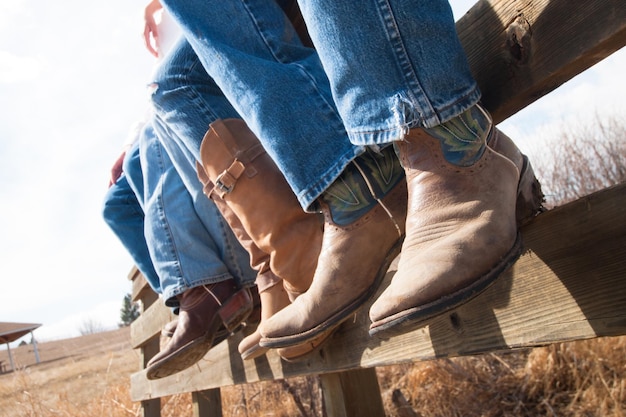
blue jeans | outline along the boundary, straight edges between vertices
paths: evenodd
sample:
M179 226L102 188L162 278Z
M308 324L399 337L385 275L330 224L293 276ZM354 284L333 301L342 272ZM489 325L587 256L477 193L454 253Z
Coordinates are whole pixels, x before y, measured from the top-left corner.
M161 293L160 279L154 267L144 234L144 211L136 196L143 195L143 186L138 144L134 145L126 154L124 162L124 172L117 182L110 187L105 195L103 207L103 217L105 221L119 239L130 255L136 266L146 279L151 288L157 293ZM129 184L129 179L141 187L138 195Z
M200 158L200 144L211 123L218 119L241 118L238 113L206 72L188 42L183 37L168 53L154 73L151 98L155 115L153 124L159 139L170 155L177 155L172 158L179 169L184 172L193 167L192 173L188 171L187 180L197 187L199 181L195 169L195 164Z
M457 37L452 12L446 0L389 0L385 1L355 0L299 0L316 51L302 46L279 4L271 0L162 0L163 4L180 25L207 72L249 126L257 135L284 175L303 207L308 208L365 146L402 140L407 131L414 127L433 127L461 113L479 100L480 92L470 72L464 52Z
M142 176L133 176L137 181L130 181L131 188L139 195L145 215L144 228L144 235L154 267L158 273L160 286L166 305L174 307L178 305L176 296L191 288L201 285L213 283L233 278L242 286L252 286L257 273L251 268L248 254L238 241L216 207L203 193L193 167L186 160L180 166L184 171L179 172L160 142L151 124L146 124L139 141L139 152ZM124 170L128 169L126 160Z

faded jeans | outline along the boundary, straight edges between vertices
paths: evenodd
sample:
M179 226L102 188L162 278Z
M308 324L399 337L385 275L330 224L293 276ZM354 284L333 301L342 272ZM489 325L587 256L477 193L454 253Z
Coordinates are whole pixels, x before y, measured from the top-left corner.
M143 275L152 289L157 293L161 293L160 279L154 267L144 234L144 211L136 195L143 195L143 185L138 143L135 143L126 154L124 162L124 171L115 183L110 187L105 195L102 214L105 221L120 241L131 257L135 265ZM130 185L129 179L140 187L137 194Z
M171 158L161 144L151 124L146 124L139 141L139 152L141 164L140 175L128 176L130 185L138 195L144 195L140 201L145 214L144 233L151 260L159 277L160 289L167 306L178 306L176 296L191 288L233 278L242 286L252 286L257 273L250 267L249 254L240 244L214 204L203 193L193 167L185 160L175 167L173 161L182 156L178 153ZM126 157L124 169L134 171L127 166L130 159Z
M251 129L259 138L284 175L304 208L308 208L365 146L386 144L399 140L413 127L433 127L461 113L479 100L480 92L470 72L464 52L457 37L452 13L447 0L303 0L299 2L316 50L302 46L279 4L272 0L162 0L163 5L180 25L207 72Z

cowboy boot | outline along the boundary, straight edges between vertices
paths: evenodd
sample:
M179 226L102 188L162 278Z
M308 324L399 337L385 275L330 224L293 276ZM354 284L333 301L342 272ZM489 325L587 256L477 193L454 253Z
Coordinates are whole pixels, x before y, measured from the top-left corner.
M260 320L262 321L289 304L289 299L284 289L282 279L273 274L270 268L270 256L259 249L245 231L241 222L223 199L214 194L212 199L242 246L244 247L250 256L251 267L257 271L256 284L261 306ZM244 360L251 359L261 356L267 352L268 348L260 347L259 342L261 337L257 327L256 331L246 337L238 344L238 350ZM206 191L214 188L202 166L197 164L198 176Z
M397 271L390 284L370 308L370 335L386 331L401 332L421 324L426 320L458 306L472 298L482 291L515 262L521 253L522 247L516 223L516 203L520 181L520 172L516 164L487 145L495 140L489 136L498 135L487 112L477 105L456 118L435 129L413 129L403 141L397 143L400 157L406 172L409 197L406 234ZM500 148L514 156L516 152L500 137Z
M165 377L181 371L197 363L208 351L214 344L215 335L222 325L232 333L248 316L252 309L252 299L249 289L238 287L233 278L220 282L191 288L177 296L180 304L179 309L179 315L174 333L165 347L149 361L146 367L147 379L156 379Z
M272 248L266 246L274 255L273 257L259 248L246 230L242 221L231 207L231 196L226 200L221 198L210 178L202 164L197 164L198 176L204 187L205 194L212 199L242 245L249 252L252 267L258 271L256 282L261 302L261 323L286 306L309 286L315 267L321 244L321 225L315 216L304 213L297 203L286 182L271 160L262 160L268 155L255 155L254 162L248 161L250 170L254 170L254 176L258 173L257 169L264 169L272 181L273 187L270 191L283 201L275 200L282 206L278 209L286 214L285 219L292 219L300 230L308 231L302 241L294 240L293 246L289 247L288 236L278 236L268 240L272 242L279 242L278 247ZM247 149L254 149L253 154L259 151L260 142L241 122L225 121L233 130L217 123L215 132L206 134L208 138L203 144L202 156L215 150L230 151L235 155ZM327 338L330 334L323 334L311 343L278 350L278 354L285 360L296 361L315 351ZM258 346L261 336L258 327L256 331L242 340L238 348L243 359L253 359L265 353L269 348ZM270 265L290 277L291 284L276 275ZM234 195L235 200L243 198L241 192L246 186L245 179L241 179L244 185L238 187L238 193ZM300 262L291 258L283 251L290 249L292 256L303 256L308 257ZM205 166L215 163L213 155L203 158ZM267 233L272 230L249 226L255 231ZM241 133L235 138L232 133L237 130ZM231 157L226 163L230 165L233 161ZM269 239L260 239L262 243ZM287 226L280 226L284 231ZM225 149L225 145L232 146Z
M254 359L263 355L270 349L260 345L261 338L260 327L262 323L290 304L290 300L280 278L274 276L270 269L264 273L259 275L256 280L261 302L261 320L254 332L242 339L238 346L238 350L243 360L249 360ZM307 357L318 349L329 337L331 333L324 333L309 343L305 343L298 345L277 349L277 354L283 359L290 362L297 362Z
M407 202L407 191L403 172L392 146L377 152L369 149L354 160L322 195L317 201L325 217L324 233L321 252L311 287L287 307L264 322L261 327L261 346L283 348L298 344L311 343L321 334L332 332L375 293L391 262L399 252L404 230Z
M256 137L241 119L216 120L210 127L202 142L200 151L203 169L210 182L204 189L206 194L215 200L215 196L221 198L238 219L248 236L260 250L270 256L270 268L273 273L283 279L285 288L292 299L309 289L321 247L322 235L322 225L317 215L304 212L283 176Z
M178 319L175 319L165 324L161 331L161 336L167 338L171 338L174 334L178 323ZM212 345L212 347L220 343L224 340L229 336L231 332L222 325L221 325L215 335ZM246 321L247 323L255 312L253 308L252 312ZM254 292L253 295L252 293L254 300Z

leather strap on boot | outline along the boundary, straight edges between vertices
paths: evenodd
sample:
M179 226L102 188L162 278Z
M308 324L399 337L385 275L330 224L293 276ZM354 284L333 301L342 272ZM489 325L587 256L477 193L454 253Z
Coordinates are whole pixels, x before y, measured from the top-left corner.
M254 134L242 120L238 119L216 120L205 135L200 149L202 168L199 173L205 175L202 180L205 185L204 192L214 200L221 198L238 219L246 233L260 250L270 255L271 270L283 279L287 290L294 296L307 290L311 282L321 247L322 233L322 224L316 215L305 213L285 179Z

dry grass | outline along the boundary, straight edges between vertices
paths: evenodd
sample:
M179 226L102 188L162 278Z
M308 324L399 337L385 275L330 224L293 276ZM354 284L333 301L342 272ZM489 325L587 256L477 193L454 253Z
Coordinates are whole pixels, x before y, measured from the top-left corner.
M428 417L479 416L549 416L578 417L597 416L626 417L626 336L564 343L522 351L438 360L380 368L378 374L387 415L391 417L412 416ZM99 416L122 417L141 415L139 404L131 402L129 395L129 375L138 369L139 359L128 343L128 328L115 331L38 345L43 362L35 365L31 346L23 346L13 351L17 362L21 358L28 365L15 372L0 375L0 417L45 417L52 416L85 417ZM322 416L319 380L313 377L255 383L225 388L221 391L224 417L289 416ZM192 416L191 394L162 398L162 417ZM402 398L407 400L403 411L399 407ZM1 352L0 359L6 360L6 352Z
M39 344L40 363L36 364L32 345L21 346L12 350L15 363L18 368L16 372L0 375L0 415L4 417L31 416L52 416L125 415L110 411L118 403L122 404L128 396L128 387L122 386L128 379L128 375L137 369L139 361L137 352L133 351L129 342L129 328L70 339ZM8 354L3 350L0 354L0 359L8 363Z
M400 389L421 417L451 416L561 416L565 417L604 416L620 417L626 414L626 336L555 344L550 346L515 352L446 359L404 366L400 373L394 375L392 369L385 369L379 372L384 389L388 396L396 389Z

